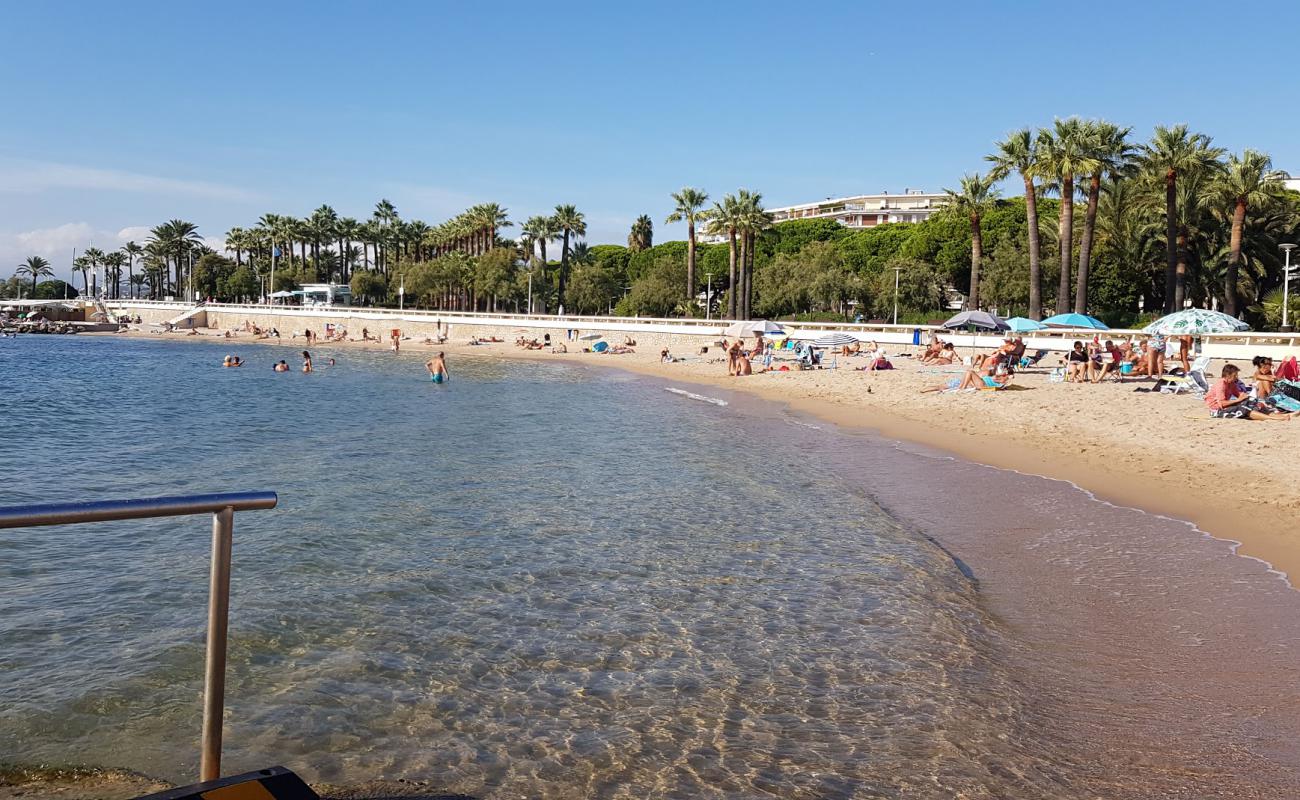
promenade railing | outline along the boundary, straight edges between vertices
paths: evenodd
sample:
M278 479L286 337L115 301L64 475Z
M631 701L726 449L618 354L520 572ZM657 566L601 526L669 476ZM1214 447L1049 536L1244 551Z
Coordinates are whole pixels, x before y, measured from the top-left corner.
M216 780L220 775L230 589L231 558L233 541L233 518L236 511L271 509L277 505L278 498L275 492L247 492L162 497L156 498L0 507L0 529L60 525L202 514L211 512L213 521L211 552L203 711L200 751L200 781Z
M605 331L679 334L694 336L719 336L734 320L721 319L628 317L578 315L523 314L350 306L292 306L257 304L209 303L204 307L220 313L273 314L306 319L344 319L418 322L570 330L585 332ZM960 347L996 347L1006 334L944 330L941 325L873 323L779 321L795 339L811 339L829 332L844 332L893 346L927 342L932 331ZM1219 359L1243 359L1259 354L1279 356L1300 352L1300 332L1245 331L1236 333L1210 334L1198 337L1203 353ZM1023 334L1027 348L1067 352L1075 340L1091 340L1094 335L1119 341L1145 335L1140 329L1115 329L1105 330L1052 328ZM182 301L127 301L109 301L110 308L149 308L181 311L195 307Z

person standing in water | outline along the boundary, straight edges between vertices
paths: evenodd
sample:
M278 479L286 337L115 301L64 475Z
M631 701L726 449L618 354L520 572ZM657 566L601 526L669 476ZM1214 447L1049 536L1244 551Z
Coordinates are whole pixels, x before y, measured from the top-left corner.
M302 356L304 360L302 370L305 373L313 372L312 361L309 351L302 351Z
M441 384L449 380L449 373L446 364L444 352L440 351L425 364L430 374L430 381Z

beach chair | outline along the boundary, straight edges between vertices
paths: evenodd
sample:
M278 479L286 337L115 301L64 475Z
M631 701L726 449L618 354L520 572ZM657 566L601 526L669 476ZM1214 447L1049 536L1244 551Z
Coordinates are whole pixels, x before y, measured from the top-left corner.
M1209 356L1200 356L1192 363L1191 368L1187 374L1181 377L1169 376L1164 376L1160 392L1170 394L1178 394L1184 391L1203 395L1209 391L1209 383L1204 373L1211 360Z
M1039 349L1031 356L1023 354L1019 360L1019 368L1024 368L1037 365L1040 360L1049 354L1049 351L1045 349Z

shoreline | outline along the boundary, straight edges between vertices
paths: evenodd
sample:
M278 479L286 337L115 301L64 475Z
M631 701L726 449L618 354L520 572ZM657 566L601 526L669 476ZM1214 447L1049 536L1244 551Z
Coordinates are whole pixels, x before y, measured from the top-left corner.
M1000 420L981 421L979 413L948 413L958 410L994 412L999 402L1038 392L977 393L973 395L920 395L915 387L936 379L919 377L909 359L897 359L901 368L885 373L856 373L849 369L759 374L740 379L725 376L724 365L698 360L663 364L648 349L620 357L578 352L561 354L517 349L509 342L473 346L453 341L434 346L413 339L403 343L407 354L443 350L451 357L568 363L619 369L641 375L705 387L743 392L848 429L868 430L883 438L923 446L961 459L1001 469L1066 482L1104 502L1187 523L1196 533L1229 542L1236 555L1261 561L1291 587L1289 576L1300 573L1300 543L1276 521L1300 504L1300 481L1282 473L1281 455L1292 438L1300 446L1300 423L1279 425L1209 419L1198 398L1140 395L1141 400L1195 405L1159 411L1170 425L1195 419L1195 426L1232 436L1231 440L1259 446L1259 440L1286 436L1273 450L1279 475L1241 469L1235 456L1224 463L1177 463L1184 455L1164 447L1122 449L1109 442L1089 442L1071 447L1069 435L1031 416L1000 425ZM129 336L142 339L197 340L237 348L249 343L306 349L303 340L256 340L245 335L227 339L216 333L156 334L133 330L125 333L82 334L96 337ZM315 342L312 349L391 349L383 342ZM1094 390L1116 398L1111 386L1054 385L1050 388L1067 395ZM848 393L826 383L842 384L869 380L868 393ZM1045 379L1020 375L1030 388L1043 389ZM899 405L916 413L898 413ZM1098 397L1092 405L1106 405Z

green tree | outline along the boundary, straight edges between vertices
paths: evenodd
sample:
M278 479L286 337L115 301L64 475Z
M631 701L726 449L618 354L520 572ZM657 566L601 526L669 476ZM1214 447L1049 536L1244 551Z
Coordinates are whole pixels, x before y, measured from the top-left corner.
M709 234L714 235L725 235L728 240L728 282L727 319L737 319L738 306L737 301L737 236L742 220L742 209L736 197L728 194L709 211Z
M222 296L221 287L235 271L235 265L232 260L216 254L204 254L194 264L190 278L194 291L203 297L217 297Z
M234 302L249 301L257 297L260 293L260 282L249 266L236 264L233 270L228 275L218 278L216 295Z
M478 257L474 266L474 288L479 297L490 298L490 311L498 311L498 300L509 300L513 295L514 288L517 284L516 275L518 269L514 248L492 248L484 254Z
M687 257L686 290L687 300L693 302L698 290L697 273L697 252L696 229L697 223L707 221L709 213L706 208L708 197L706 192L690 187L686 187L671 195L674 202L674 209L665 220L667 225L683 221L687 222Z
M981 217L991 209L998 196L998 192L993 186L993 181L988 177L977 173L962 176L960 191L945 189L949 207L956 212L964 215L969 219L971 240L971 261L969 307L973 309L980 309L979 288L980 263L983 251L982 231L980 223Z
M78 290L70 284L58 279L43 281L36 286L31 296L34 299L66 299L75 298L79 296Z
M354 298L367 305L372 305L385 299L388 293L388 285L382 274L377 271L360 269L352 272L349 285Z
M895 301L895 267L899 268L897 275L897 302L900 313L913 314L943 314L946 298L946 274L933 264L913 259L899 258L890 261L876 278L876 283L871 294L874 299L872 307L877 317L888 318L892 315Z
M1088 186L1085 219L1080 245L1074 305L1075 313L1084 314L1088 311L1089 282L1092 248L1103 176L1109 175L1116 179L1128 169L1134 149L1126 140L1132 128L1123 128L1103 120L1086 122L1083 127L1084 147L1094 162Z
M568 289L568 298L574 312L580 314L597 314L607 311L610 305L619 294L619 284L615 276L609 271L596 264L575 266Z
M1022 128L1009 134L1006 138L996 144L997 152L986 157L993 165L989 173L989 178L996 181L1004 178L1014 171L1019 174L1023 182L1028 250L1028 317L1035 320L1042 319L1041 276L1041 246L1039 233L1037 188L1034 181L1039 169L1038 157L1034 137L1028 128Z
M1063 314L1069 311L1073 247L1073 210L1076 175L1092 173L1097 167L1098 161L1089 150L1087 135L1083 121L1075 116L1065 120L1056 119L1052 129L1039 129L1038 138L1042 174L1049 175L1055 179L1060 198L1060 211L1058 223L1058 245L1060 272L1056 302L1056 314Z
M556 205L555 213L553 217L555 227L560 233L562 240L562 245L558 292L559 302L562 307L565 299L565 291L568 278L571 237L580 237L586 234L585 216L570 204Z
M42 277L49 277L53 275L53 271L48 261L41 256L30 256L18 266L15 273L20 276L26 275L31 277L32 285L32 295L34 298L38 279Z
M1240 309L1238 286L1240 269L1242 262L1242 246L1247 214L1250 208L1264 205L1277 196L1282 187L1280 176L1273 171L1270 156L1247 148L1241 156L1231 155L1215 189L1219 199L1231 209L1230 251L1223 288L1224 312L1236 317Z
M1142 167L1155 180L1163 179L1165 191L1165 239L1166 247L1165 312L1171 313L1182 308L1186 294L1186 250L1179 247L1177 185L1180 177L1193 175L1213 169L1223 151L1213 147L1211 138L1203 134L1189 132L1187 125L1181 124L1171 127L1157 126L1150 143L1143 146L1139 158Z
M634 252L638 252L653 246L653 224L651 218L647 215L641 215L634 222L628 237L628 249Z

